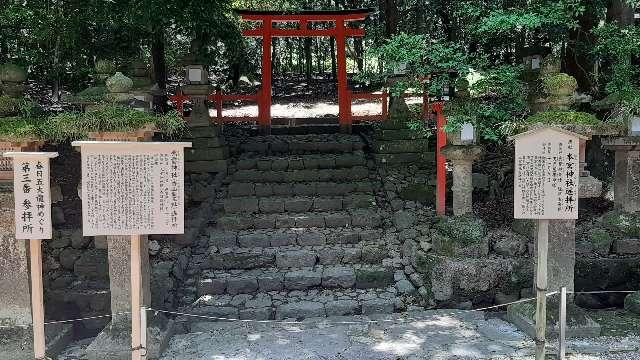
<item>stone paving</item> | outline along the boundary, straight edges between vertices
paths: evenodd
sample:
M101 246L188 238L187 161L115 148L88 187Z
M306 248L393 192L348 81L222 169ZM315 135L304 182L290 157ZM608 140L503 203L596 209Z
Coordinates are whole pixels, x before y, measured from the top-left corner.
M192 332L174 336L161 359L202 360L208 359L225 360L229 359L248 360L322 359L326 360L367 359L375 360L422 359L534 359L534 344L532 340L509 324L497 318L487 318L481 312L450 310L434 310L401 314L319 318L309 318L301 322L271 322L267 323L249 322L205 322L198 320L191 325ZM570 339L567 359L640 359L640 337L601 337L593 339ZM86 341L80 341L66 351L58 360L83 360L83 348ZM548 354L555 354L557 343L551 342L548 346Z

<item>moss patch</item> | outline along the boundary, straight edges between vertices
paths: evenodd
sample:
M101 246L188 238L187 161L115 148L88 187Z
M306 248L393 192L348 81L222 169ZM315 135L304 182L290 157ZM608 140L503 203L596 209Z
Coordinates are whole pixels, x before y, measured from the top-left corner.
M598 311L588 311L589 316L599 324L601 325L601 336L636 336L640 335L640 315L634 314L627 311L619 310L600 310Z
M620 211L613 211L604 215L600 220L600 224L615 238L635 238L640 237L640 214L636 213L627 213Z
M567 74L563 73L559 73L546 76L542 79L543 85L545 92L551 94L555 94L562 91L573 92L577 87L577 82L575 78Z
M17 115L19 113L21 100L16 98L10 97L3 94L0 98L0 117Z
M596 251L600 254L604 255L608 254L612 243L614 239L607 230L599 228L594 228L589 233L589 239L593 246Z
M480 219L470 215L466 215L462 216L458 216L448 217L436 223L435 227L438 232L454 241L455 241L464 245L468 245L479 242L486 236L487 232L486 224Z
M565 125L569 124L590 125L596 126L604 124L594 116L594 115L582 112L570 111L547 111L545 112L540 112L533 115L526 119L526 124L534 124L539 123L553 125Z

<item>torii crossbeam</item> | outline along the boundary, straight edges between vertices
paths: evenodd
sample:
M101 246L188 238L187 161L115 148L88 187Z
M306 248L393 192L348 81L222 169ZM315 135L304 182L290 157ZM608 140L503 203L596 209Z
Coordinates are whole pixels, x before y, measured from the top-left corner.
M271 125L272 69L271 49L273 37L334 37L337 49L338 99L339 107L339 120L342 132L350 132L352 120L351 107L351 99L349 95L346 60L346 37L363 37L365 33L364 28L353 27L353 22L365 20L373 9L356 9L352 10L331 10L287 12L242 10L236 10L243 21L261 23L261 27L244 30L243 35L249 37L263 37L262 70L262 90L258 98L259 116L259 126L268 134ZM316 29L308 25L319 22L333 24L328 28ZM273 26L277 23L286 23L297 24L297 28L280 28Z

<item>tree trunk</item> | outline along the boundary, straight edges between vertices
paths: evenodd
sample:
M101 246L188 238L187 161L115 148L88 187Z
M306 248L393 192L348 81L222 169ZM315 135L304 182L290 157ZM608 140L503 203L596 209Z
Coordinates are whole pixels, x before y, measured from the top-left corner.
M330 41L330 45L331 65L331 73L332 79L336 79L337 77L337 64L336 55L335 42L335 38L331 36Z
M54 73L54 78L52 99L55 102L59 101L60 97L60 79L59 62L60 48L61 36L58 32L56 39L54 54L54 61L53 65Z
M165 40L164 29L159 27L154 30L151 47L152 65L152 77L160 89L166 89L167 77L165 53Z
M395 0L383 0L384 7L383 11L384 15L385 27L385 38L390 38L397 33L399 20L398 12L398 8Z
M608 5L607 10L606 18L607 22L615 22L622 26L633 25L634 21L634 11L632 7L628 4L626 0L611 0Z
M578 28L570 31L569 38L566 48L565 56L566 72L577 79L579 91L588 92L594 90L595 86L594 80L592 76L595 72L595 63L593 57L590 51L595 43L595 38L590 31L598 25L598 11L596 6L591 5L587 5L585 12L577 19L579 24Z
M313 67L312 60L312 39L308 37L304 37L304 43L305 65L305 76L308 82L312 80L312 65Z

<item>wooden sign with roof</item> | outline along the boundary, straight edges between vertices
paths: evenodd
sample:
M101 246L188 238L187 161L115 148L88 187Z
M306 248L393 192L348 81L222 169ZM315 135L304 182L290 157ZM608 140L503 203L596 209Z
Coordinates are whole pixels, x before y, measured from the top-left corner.
M510 138L515 141L514 194L514 218L519 219L578 219L579 159L579 141L587 137L556 127L549 126L540 128L519 134Z

